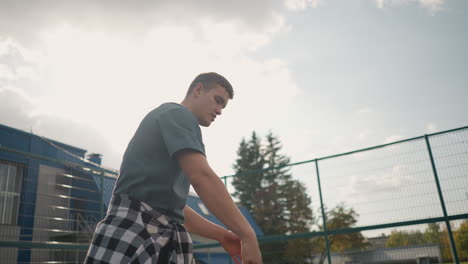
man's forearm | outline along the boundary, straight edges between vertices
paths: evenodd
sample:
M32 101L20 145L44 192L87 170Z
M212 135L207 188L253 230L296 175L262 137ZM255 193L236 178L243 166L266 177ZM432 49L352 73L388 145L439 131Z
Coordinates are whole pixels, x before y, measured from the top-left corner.
M211 171L200 177L198 179L193 185L193 186L197 193L208 208L219 220L242 239L246 239L255 237L255 233L250 225L238 208L227 191L223 183L215 173Z
M228 232L226 229L214 223L207 220L201 216L191 208L189 206L185 206L184 211L185 220L184 225L189 232L199 235L203 237L219 241L222 239L224 232Z
M221 180L209 166L204 155L190 150L184 150L177 153L178 160L181 167L199 196L211 212L226 226L236 235L234 237L230 231L231 236L226 237L222 244L225 249L230 252L231 257L242 254L242 260L246 263L254 263L252 264L262 263L261 256L255 232L238 208L227 191Z

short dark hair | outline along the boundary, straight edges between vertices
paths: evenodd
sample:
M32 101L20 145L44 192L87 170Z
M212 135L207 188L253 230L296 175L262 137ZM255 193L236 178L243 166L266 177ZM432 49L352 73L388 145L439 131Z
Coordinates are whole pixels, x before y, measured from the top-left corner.
M226 78L219 74L214 72L209 72L205 73L202 73L197 76L191 83L187 92L187 96L193 92L193 90L198 83L202 83L205 90L213 89L214 85L218 85L222 87L228 92L230 99L232 99L234 94L232 86Z

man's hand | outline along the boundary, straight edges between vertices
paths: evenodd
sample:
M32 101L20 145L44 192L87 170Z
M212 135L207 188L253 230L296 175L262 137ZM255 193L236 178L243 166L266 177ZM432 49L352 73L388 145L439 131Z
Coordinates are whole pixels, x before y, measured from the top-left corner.
M230 231L227 231L223 236L223 238L219 241L222 246L235 262L235 263L240 264L239 259L241 259L242 252L241 247L241 241L239 237L234 233Z
M252 239L242 240L241 244L242 246L242 258L243 264L262 264L262 258L260 250L258 244L257 240L255 237Z
M234 233L228 230L223 236L223 238L219 241L222 246L235 262L237 264L260 264L262 263L260 250L259 250L256 238L243 241L241 241L239 237Z

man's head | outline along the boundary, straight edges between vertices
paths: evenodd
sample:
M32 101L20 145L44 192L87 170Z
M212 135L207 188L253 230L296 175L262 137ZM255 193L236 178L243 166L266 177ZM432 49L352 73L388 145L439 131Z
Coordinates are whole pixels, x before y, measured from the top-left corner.
M190 85L184 100L182 104L192 111L198 119L198 123L202 126L208 126L213 122L217 115L221 114L222 110L227 104L228 100L233 98L233 90L232 86L226 78L214 72L207 73L202 73L195 78Z
M186 97L190 95L198 84L202 84L205 90L209 90L213 88L216 84L222 87L226 90L229 95L229 99L233 99L233 90L232 86L226 78L219 74L214 72L209 72L207 73L202 73L197 76L191 83L187 92Z

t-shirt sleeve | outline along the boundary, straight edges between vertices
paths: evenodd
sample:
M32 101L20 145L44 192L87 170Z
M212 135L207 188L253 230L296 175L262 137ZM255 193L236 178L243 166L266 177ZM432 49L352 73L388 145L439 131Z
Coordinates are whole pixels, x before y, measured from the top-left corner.
M197 121L191 113L184 109L172 109L162 114L158 120L162 136L165 142L169 154L173 159L173 155L178 151L185 149L191 149L199 152L205 155L205 151L200 129Z

